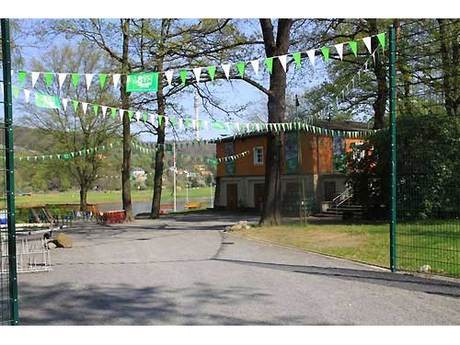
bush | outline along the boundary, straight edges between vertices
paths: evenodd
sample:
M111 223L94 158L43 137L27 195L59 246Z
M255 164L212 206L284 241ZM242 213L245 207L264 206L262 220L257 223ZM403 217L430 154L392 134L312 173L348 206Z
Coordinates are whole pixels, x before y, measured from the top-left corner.
M426 115L405 115L399 117L397 121L397 135L398 213L401 217L414 219L431 218L443 218L447 214L458 217L460 213L460 194L458 185L460 180L460 119L455 117ZM390 185L390 136L388 130L382 130L369 137L367 141L359 150L366 153L363 157L359 157L358 150L348 155L349 175L349 181L353 188L356 201L371 208L381 206L388 210Z

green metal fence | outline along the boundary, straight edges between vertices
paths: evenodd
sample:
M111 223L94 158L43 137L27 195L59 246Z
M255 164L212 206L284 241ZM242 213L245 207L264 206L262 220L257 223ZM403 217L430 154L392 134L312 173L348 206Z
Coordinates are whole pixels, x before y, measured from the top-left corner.
M19 323L18 304L18 295L16 251L15 215L14 192L14 163L13 159L14 153L13 139L11 67L9 24L8 19L1 19L1 44L2 72L1 76L2 86L2 96L1 100L3 104L0 121L2 144L0 152L0 267L0 324L15 325Z
M395 210L392 214L397 220L392 243L394 248L393 257L395 269L405 271L432 273L460 278L460 109L458 105L460 98L460 65L455 51L459 49L460 23L456 21L428 20L415 20L409 24L402 26L397 36L401 42L396 49L397 53L395 87L390 89L398 92L398 104L396 121L397 125L396 143L397 159L394 159L397 179L391 184L395 191Z

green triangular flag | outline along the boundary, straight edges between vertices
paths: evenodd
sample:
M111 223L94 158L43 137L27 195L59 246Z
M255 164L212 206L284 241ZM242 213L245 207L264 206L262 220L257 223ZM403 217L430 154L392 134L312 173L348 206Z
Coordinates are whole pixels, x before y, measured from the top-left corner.
M50 72L45 72L44 74L44 78L46 86L50 87L53 81L54 75L54 74Z
M270 74L272 73L273 67L273 57L268 57L270 58L266 58L264 62L267 69Z
M133 115L133 111L132 110L128 110L128 113L129 119L132 119Z
M99 74L99 83L101 90L105 85L107 77L107 74Z
M162 115L158 115L158 124L161 125L163 121L164 116Z
M147 113L144 112L143 115L143 120L145 123L148 119L148 117Z
M238 62L237 64L236 62L236 66L238 70L240 77L243 78L244 76L246 63L244 62Z
M296 68L300 68L301 66L301 52L296 52L292 54L294 60L296 65Z
M96 116L98 113L99 105L95 104L93 104L93 109Z
M111 114L112 118L116 118L116 110L118 109L114 108L111 108Z
M324 57L324 61L327 62L329 59L329 55L330 51L328 47L323 47L322 46L321 51Z
M182 82L182 85L185 85L187 77L188 72L186 70L182 70L178 73L180 74L180 78Z
M74 87L77 88L77 87L79 83L80 77L81 77L80 74L73 73L72 75L71 73L71 80Z
M215 77L216 67L217 66L209 66L207 69L211 80L213 81Z
M355 56L356 57L357 57L358 49L358 43L355 41L352 41L348 42L348 43L350 47L350 48Z
M25 81L27 74L27 72L25 71L18 71L18 81L20 85L23 85Z
M385 48L385 32L377 34L377 37L379 42L382 47L383 51Z
M72 105L75 113L77 110L77 109L79 102L75 100L72 100Z
M13 86L12 88L12 92L13 98L17 98L19 95L19 91L20 91L18 87Z

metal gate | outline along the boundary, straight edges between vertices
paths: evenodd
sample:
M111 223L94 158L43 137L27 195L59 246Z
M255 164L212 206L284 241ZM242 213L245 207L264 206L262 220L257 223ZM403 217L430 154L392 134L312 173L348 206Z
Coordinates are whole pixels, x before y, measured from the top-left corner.
M12 114L11 58L10 49L10 40L9 19L1 19L1 57L2 61L1 96L0 102L4 103L0 115L1 136L3 141L0 151L0 226L0 257L2 270L0 270L0 323L3 325L15 325L19 323L18 304L18 293L16 251L15 213L14 190L14 156Z

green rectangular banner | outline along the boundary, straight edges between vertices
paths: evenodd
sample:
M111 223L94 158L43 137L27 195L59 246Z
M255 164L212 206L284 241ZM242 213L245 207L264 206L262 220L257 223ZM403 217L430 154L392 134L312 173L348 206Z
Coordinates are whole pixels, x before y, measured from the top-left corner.
M158 72L145 72L143 73L129 74L127 78L127 92L157 92L158 86Z
M61 105L59 98L56 96L52 96L39 93L35 94L35 105L38 107L52 109L59 109Z

